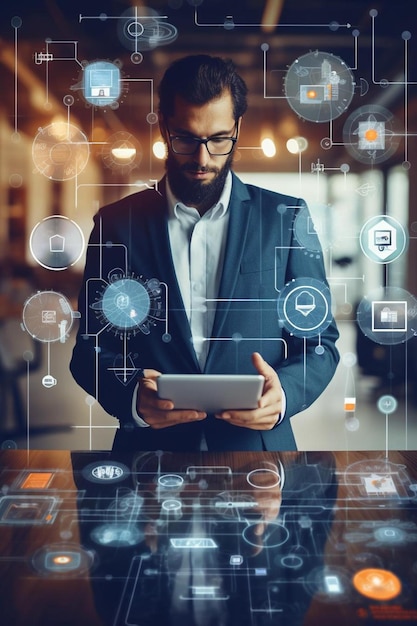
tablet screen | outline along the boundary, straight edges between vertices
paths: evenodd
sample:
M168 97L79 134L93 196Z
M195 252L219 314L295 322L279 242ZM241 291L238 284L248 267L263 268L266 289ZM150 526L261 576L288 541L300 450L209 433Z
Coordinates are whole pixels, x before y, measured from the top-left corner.
M197 374L193 375L163 374L157 378L158 397L172 400L176 409L192 409L204 411L211 413L231 409L252 409L257 408L257 403L261 396L264 382L264 377L260 375L215 375Z

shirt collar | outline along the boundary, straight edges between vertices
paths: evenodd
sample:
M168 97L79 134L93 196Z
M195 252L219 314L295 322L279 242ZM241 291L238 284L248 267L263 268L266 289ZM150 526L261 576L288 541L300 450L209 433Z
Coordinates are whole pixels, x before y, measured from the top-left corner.
M223 190L218 202L207 211L204 216L207 219L213 220L222 218L228 211L232 188L232 175L230 171L228 172ZM198 220L199 218L198 211L193 207L187 206L175 197L171 189L167 177L166 182L166 193L170 219L175 218L180 219L180 215L186 214L189 216L194 215Z

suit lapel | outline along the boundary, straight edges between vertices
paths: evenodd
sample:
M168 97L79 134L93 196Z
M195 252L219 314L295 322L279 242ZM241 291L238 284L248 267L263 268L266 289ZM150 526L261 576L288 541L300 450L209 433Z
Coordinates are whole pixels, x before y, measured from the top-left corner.
M167 294L168 332L183 344L184 351L188 353L191 359L190 368L199 370L198 362L192 346L190 325L185 310L176 275L172 257L168 231L167 212L167 202L165 192L165 177L160 183L160 199L155 206L155 211L149 221L149 236L154 260L155 258L156 278L167 284Z
M213 338L221 336L222 329L228 313L238 277L241 261L247 238L252 209L249 202L250 198L245 185L233 174L233 185L229 208L230 214L224 261L216 311L212 333ZM205 370L209 370L211 361L215 358L216 350L221 348L219 342L213 341L210 347Z

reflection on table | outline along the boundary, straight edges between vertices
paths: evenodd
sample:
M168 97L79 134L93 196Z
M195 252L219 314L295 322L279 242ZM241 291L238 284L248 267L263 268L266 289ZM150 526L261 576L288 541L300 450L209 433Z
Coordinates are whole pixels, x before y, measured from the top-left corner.
M3 451L0 455L0 611L8 625L147 626L194 626L333 625L417 623L417 452L392 452L387 459L382 452L326 453L266 452L178 454L162 452L142 452L117 458L109 452Z

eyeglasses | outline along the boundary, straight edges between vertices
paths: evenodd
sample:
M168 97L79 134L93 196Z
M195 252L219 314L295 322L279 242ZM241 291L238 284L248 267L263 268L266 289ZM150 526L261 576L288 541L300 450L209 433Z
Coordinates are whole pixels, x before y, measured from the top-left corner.
M235 125L235 131L236 135L234 137L214 136L204 139L192 136L173 136L169 133L169 139L171 147L174 153L181 155L193 155L203 143L211 156L223 156L231 153L237 140L237 122Z

